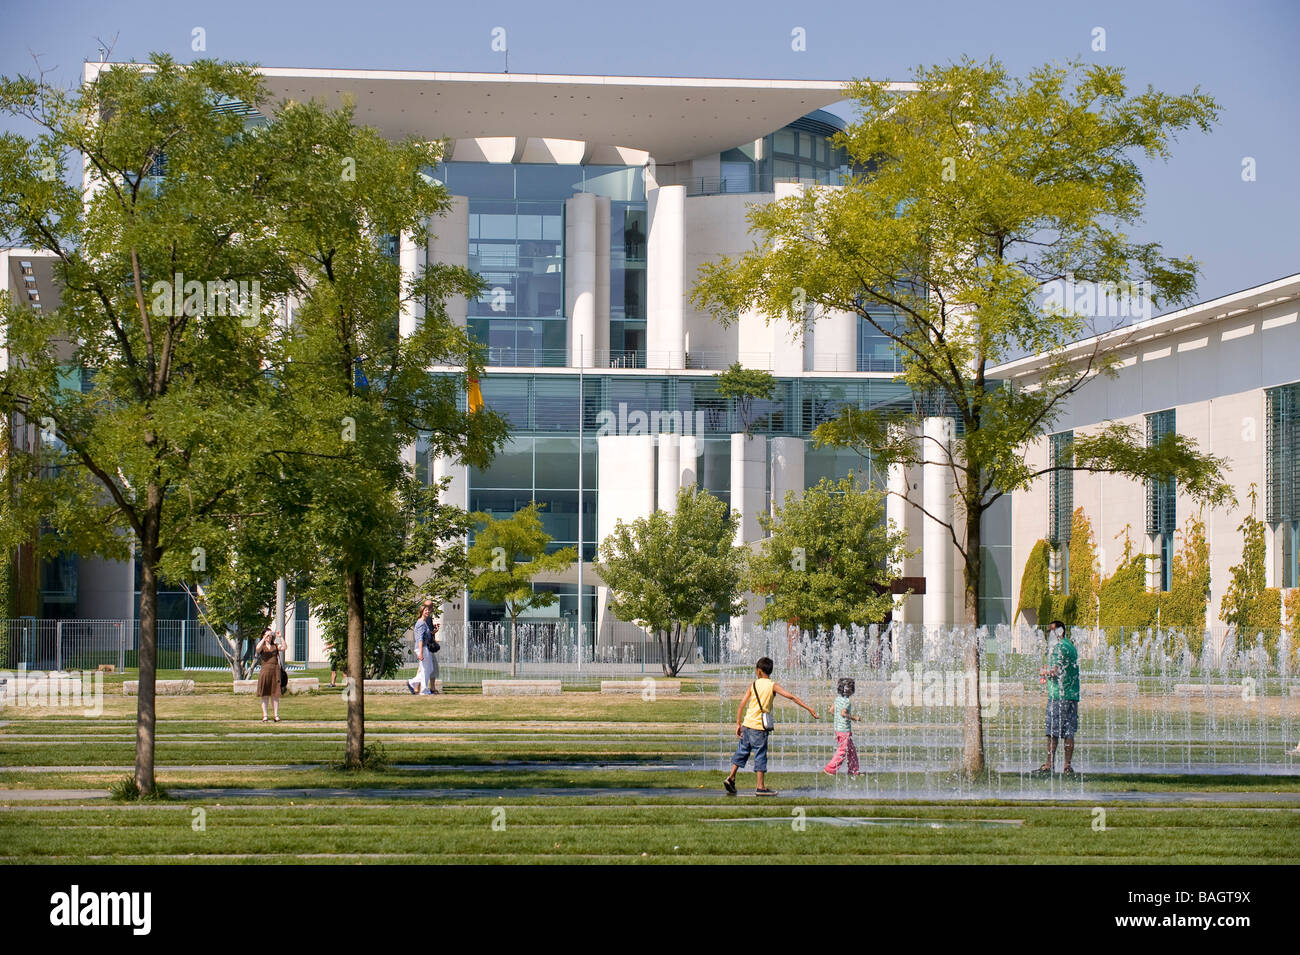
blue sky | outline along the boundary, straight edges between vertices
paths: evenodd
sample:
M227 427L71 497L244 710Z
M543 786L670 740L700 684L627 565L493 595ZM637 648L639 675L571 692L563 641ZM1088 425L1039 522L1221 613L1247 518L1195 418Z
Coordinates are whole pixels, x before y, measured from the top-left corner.
M70 84L79 77L83 59L98 59L98 40L113 41L113 59L145 59L154 50L185 60L201 55L277 66L498 71L504 68L502 54L491 51L492 28L507 30L511 72L831 79L864 77L905 80L917 65L996 55L1015 73L1050 60L1081 59L1124 67L1132 90L1153 86L1177 94L1199 85L1222 104L1220 123L1209 135L1186 134L1170 161L1147 167L1147 219L1137 237L1162 243L1169 254L1192 255L1204 266L1197 299L1206 299L1300 271L1300 127L1295 97L1300 89L1300 4L1290 0L1227 2L1056 2L1037 0L990 3L919 0L890 4L699 3L423 2L368 0L181 2L0 2L4 6L0 42L0 73L32 72L35 52L51 78ZM206 55L190 51L195 26L206 31ZM1242 160L1255 159L1256 181L1242 181ZM791 31L805 30L806 51L791 50ZM1095 27L1105 29L1106 51L1091 50Z

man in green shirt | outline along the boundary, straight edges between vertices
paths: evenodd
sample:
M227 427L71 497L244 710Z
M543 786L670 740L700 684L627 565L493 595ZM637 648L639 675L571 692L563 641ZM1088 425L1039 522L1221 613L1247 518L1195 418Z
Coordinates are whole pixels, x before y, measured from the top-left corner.
M1040 670L1040 675L1046 679L1048 690L1046 725L1048 760L1033 775L1050 776L1053 771L1058 739L1064 740L1064 756L1063 777L1077 777L1071 763L1078 720L1078 704L1080 693L1080 675L1077 650L1068 635L1063 621L1054 620L1049 629L1049 643L1055 636L1056 642L1050 646L1048 665Z

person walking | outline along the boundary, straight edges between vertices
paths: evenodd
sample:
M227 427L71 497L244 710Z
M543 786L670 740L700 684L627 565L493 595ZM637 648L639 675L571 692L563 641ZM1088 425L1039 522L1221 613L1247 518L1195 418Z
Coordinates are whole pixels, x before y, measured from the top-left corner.
M834 728L836 744L835 754L822 770L826 775L835 776L840 765L847 760L848 773L852 777L860 776L858 755L852 736L852 722L861 722L861 718L854 715L851 699L855 691L855 681L851 678L840 678L837 687L837 695L833 704Z
M434 603L430 600L426 600L422 603L414 631L415 652L417 659L417 672L415 678L407 683L408 689L412 694L433 695L437 693L436 684L438 669L436 653L441 649L435 638L440 624L430 622Z
M772 706L777 695L791 700L810 714L814 720L818 719L817 712L771 679L774 663L769 657L762 657L756 662L753 681L740 702L737 715L736 734L739 740L729 774L723 781L724 791L731 796L736 795L735 779L739 769L745 766L752 753L757 779L756 796L774 796L778 794L766 786L768 736L773 727Z
M267 701L271 700L274 722L279 722L278 705L281 691L280 662L280 654L285 647L274 630L268 627L254 648L260 662L260 672L258 688L262 712L262 722L268 722Z

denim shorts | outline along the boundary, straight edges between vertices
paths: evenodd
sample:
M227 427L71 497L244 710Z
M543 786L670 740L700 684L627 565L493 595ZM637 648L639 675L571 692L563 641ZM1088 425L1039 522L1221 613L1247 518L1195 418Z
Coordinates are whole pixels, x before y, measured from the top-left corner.
M754 769L758 772L767 772L767 755L768 735L766 731L743 727L732 762L735 766L743 768L752 752L754 759Z
M1048 700L1045 724L1045 733L1048 737L1069 739L1073 739L1077 730L1078 722L1078 701L1064 700Z

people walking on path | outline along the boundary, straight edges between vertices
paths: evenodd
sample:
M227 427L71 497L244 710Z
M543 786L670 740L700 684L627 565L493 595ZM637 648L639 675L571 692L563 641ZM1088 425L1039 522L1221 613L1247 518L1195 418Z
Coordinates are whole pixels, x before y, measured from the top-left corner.
M746 765L752 753L757 777L756 796L775 796L776 792L766 787L767 755L768 736L774 730L773 703L777 695L791 700L808 712L815 720L819 718L816 712L796 696L792 695L770 678L774 665L770 658L762 657L756 663L754 680L740 702L737 715L736 734L739 739L729 775L724 779L724 789L728 795L736 795L735 778L738 770Z
M413 694L432 695L437 694L436 681L439 668L435 654L441 649L435 637L440 624L430 622L434 604L430 599L422 603L414 631L415 652L417 659L417 671L415 677L407 683L409 691Z
M847 760L848 772L850 777L860 776L858 756L852 735L852 722L861 722L861 718L853 715L851 698L855 691L855 681L850 678L840 678L837 687L837 695L833 704L833 715L836 746L835 754L822 771L828 775L835 776L840 765Z

